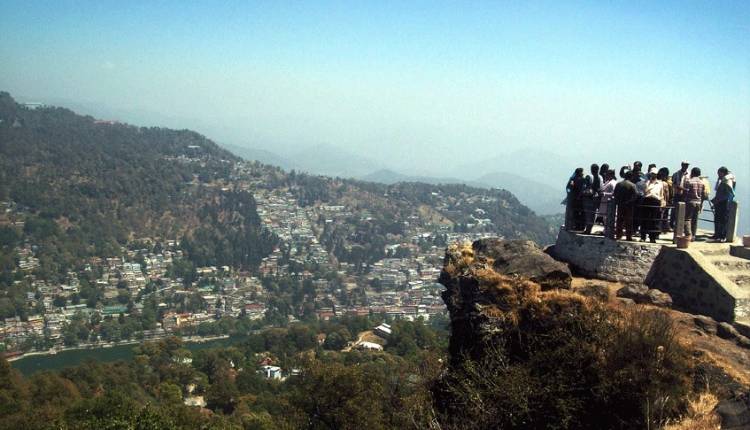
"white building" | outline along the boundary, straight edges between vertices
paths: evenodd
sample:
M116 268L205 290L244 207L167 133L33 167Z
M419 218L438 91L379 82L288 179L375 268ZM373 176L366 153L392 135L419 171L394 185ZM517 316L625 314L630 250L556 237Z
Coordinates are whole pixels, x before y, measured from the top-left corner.
M262 374L266 379L275 379L280 380L282 379L281 368L277 366L265 365L261 367L258 373Z

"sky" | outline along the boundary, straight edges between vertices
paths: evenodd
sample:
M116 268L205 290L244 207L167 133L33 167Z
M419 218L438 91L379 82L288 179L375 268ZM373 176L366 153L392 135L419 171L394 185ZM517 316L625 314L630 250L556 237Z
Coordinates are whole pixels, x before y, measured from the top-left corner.
M325 144L368 156L403 172L460 177L460 166L498 157L520 151L550 152L581 162L636 159L676 167L683 158L698 160L712 170L725 163L741 177L750 174L750 1L607 1L491 2L387 1L305 2L199 1L0 1L0 88L22 101L54 101L98 108L126 122L194 129L221 143L260 148L287 155L305 147ZM529 170L510 161L497 170Z

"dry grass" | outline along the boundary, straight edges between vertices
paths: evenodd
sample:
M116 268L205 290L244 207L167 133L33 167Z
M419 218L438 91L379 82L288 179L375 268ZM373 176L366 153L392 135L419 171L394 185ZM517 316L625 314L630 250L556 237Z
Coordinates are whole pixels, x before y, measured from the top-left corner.
M673 422L668 422L663 428L663 430L716 430L721 428L721 422L720 418L714 411L718 401L717 397L710 393L703 393L688 402L688 411L680 420Z
M470 268L474 261L474 253L471 242L467 242L461 243L455 243L448 245L447 254L451 256L446 263L443 269L445 272L452 276L458 272L462 272Z
M714 349L713 351L703 348L698 348L693 344L694 349L700 349L704 354L705 360L717 366L723 371L732 379L745 386L750 386L750 374L746 365L742 362L737 360L729 354L731 349L739 350L739 354L745 354L740 348L729 342L725 342L724 351ZM712 348L720 348L722 345L716 345Z

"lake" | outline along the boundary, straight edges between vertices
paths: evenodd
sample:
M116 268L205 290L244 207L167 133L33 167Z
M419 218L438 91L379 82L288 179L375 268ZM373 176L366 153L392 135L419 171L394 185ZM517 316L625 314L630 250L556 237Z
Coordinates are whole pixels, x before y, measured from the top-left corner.
M139 344L131 344L127 345L120 345L107 348L81 349L63 351L53 355L35 355L24 357L9 364L27 376L41 370L57 370L78 365L83 362L90 359L100 362L110 362L120 360L128 361L134 357L133 349ZM185 348L192 351L218 347L225 347L243 339L243 337L233 337L202 342L185 342Z

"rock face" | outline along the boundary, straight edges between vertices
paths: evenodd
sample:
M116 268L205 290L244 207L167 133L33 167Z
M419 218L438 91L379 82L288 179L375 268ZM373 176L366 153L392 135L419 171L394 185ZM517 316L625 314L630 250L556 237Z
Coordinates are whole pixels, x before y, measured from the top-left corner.
M649 304L661 307L671 307L672 303L672 299L670 295L661 291L654 289L649 289L646 285L640 284L630 284L617 291L617 296L619 297L631 299L640 304Z
M515 240L504 240L497 238L477 240L472 246L475 253L493 260L492 268L498 273L506 275L521 275L536 283L540 284L543 290L558 288L569 289L572 277L570 270L567 265L556 260L545 253L533 241Z
M463 354L468 354L475 358L481 356L484 342L497 332L498 324L503 318L495 319L503 312L511 311L511 296L518 295L514 300L526 295L535 294L543 288L548 290L556 287L569 290L572 277L567 265L556 261L544 252L532 242L519 240L505 241L501 239L492 238L476 241L469 247L453 247L446 250L445 265L438 281L448 288L441 294L451 316L451 327L452 333L449 345L451 360L461 360ZM461 271L470 266L472 271L482 271L488 277L469 276ZM494 286L500 282L509 284L507 289L499 289ZM538 280L533 283L530 279Z

